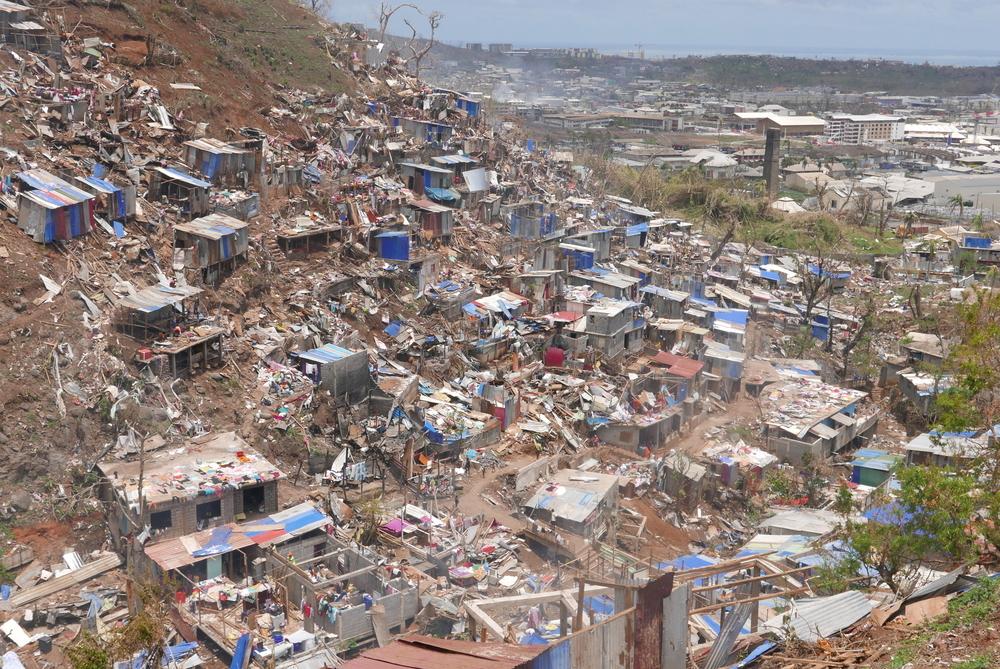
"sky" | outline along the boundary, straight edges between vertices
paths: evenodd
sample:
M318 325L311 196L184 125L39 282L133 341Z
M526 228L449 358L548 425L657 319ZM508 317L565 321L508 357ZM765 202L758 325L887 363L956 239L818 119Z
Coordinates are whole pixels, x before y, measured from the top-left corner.
M1000 60L1000 45L995 38L995 27L1000 24L1000 3L995 0L414 0L424 11L439 10L445 15L439 34L443 41L459 44L467 42L509 42L517 46L589 46L622 51L640 43L658 55L747 52L798 55L899 55L908 60L959 61L964 57L972 64L997 64ZM376 25L378 0L333 0L332 19ZM396 33L409 34L400 21Z

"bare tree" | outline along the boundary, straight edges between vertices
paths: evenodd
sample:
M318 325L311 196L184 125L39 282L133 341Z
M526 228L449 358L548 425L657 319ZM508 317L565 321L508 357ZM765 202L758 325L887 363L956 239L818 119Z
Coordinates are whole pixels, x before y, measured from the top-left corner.
M315 14L321 17L325 17L328 11L332 6L334 0L301 0L303 5Z
M404 8L409 8L419 12L419 7L409 3L403 3L396 5L386 2L382 2L379 9L379 16L378 20L379 32L379 43L384 43L389 24L393 16L399 11Z
M829 188L828 182L817 179L818 180L814 183L813 194L817 199L818 209L825 212L826 207L825 198L828 192Z
M870 295L860 304L856 305L854 316L859 326L848 336L841 349L841 361L842 365L841 374L842 381L847 381L852 359L852 354L860 344L870 344L870 335L876 327L878 310L874 296Z
M822 244L816 244L814 248L814 257L800 260L799 265L802 296L805 306L803 316L807 326L811 326L811 318L816 306L820 304L832 290L832 284L830 277L832 263Z
M874 194L869 190L863 189L855 200L853 215L854 223L860 227L866 226L868 221L872 214L874 206Z
M444 15L438 11L434 11L424 17L427 19L430 32L429 36L423 40L424 44L421 48L417 48L416 43L421 40L417 31L409 21L408 19L404 19L404 23L410 28L412 35L407 47L411 52L412 56L410 60L414 63L414 75L419 78L421 65L423 59L431 50L436 42L436 32Z
M894 199L891 196L883 199L882 205L878 213L877 226L877 237L880 239L884 237L888 222L893 212L895 205Z

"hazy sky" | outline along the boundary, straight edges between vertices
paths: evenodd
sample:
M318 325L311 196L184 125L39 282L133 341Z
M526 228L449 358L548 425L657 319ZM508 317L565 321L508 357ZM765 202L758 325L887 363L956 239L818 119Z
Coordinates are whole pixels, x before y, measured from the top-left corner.
M638 43L685 47L753 47L770 51L805 50L827 51L838 48L876 52L937 53L947 51L996 52L995 31L1000 22L1000 3L995 0L414 0L427 11L438 10L445 14L440 37L448 42L483 41L509 42L522 45L625 45ZM333 19L375 25L377 0L333 0Z

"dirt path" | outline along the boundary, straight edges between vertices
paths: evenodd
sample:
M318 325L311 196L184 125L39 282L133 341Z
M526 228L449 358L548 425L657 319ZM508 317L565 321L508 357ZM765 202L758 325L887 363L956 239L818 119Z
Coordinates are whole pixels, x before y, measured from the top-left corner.
M515 531L521 529L525 526L524 522L513 517L498 494L489 494L499 488L499 480L533 461L534 457L530 455L516 455L506 460L506 466L497 470L489 470L484 478L478 469L473 467L469 475L466 479L460 501L459 511L467 515L475 515L482 514L488 518L494 518L499 522ZM485 499L487 494L500 504L494 505Z
M741 397L740 399L728 405L725 410L712 414L695 427L687 434L678 440L669 442L662 450L675 449L679 451L693 455L699 454L708 443L705 434L713 429L727 426L734 423L744 424L758 417L758 409L753 399L746 397Z

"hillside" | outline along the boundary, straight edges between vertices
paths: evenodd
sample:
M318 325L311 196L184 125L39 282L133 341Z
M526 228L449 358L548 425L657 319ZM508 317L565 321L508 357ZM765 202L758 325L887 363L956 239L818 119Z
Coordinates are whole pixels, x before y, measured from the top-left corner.
M279 93L283 87L320 88L330 92L350 91L351 78L333 67L324 45L322 26L311 13L289 0L200 0L163 3L152 0L135 0L131 2L82 2L64 7L62 23L74 38L96 37L114 45L109 60L131 67L134 75L158 87L170 109L187 112L201 120L209 120L233 126L266 123L263 111L282 104ZM171 90L168 84L184 82L201 86L201 94ZM147 42L151 38L155 44L154 63L147 63ZM295 133L294 123L285 129Z
M120 119L117 131L75 130L29 99L50 81L43 61L32 58L26 66L10 51L0 52L5 87L17 93L0 107L6 151L5 176L29 168L86 173L94 161L109 163L117 180L147 164L173 164L183 141L201 132L213 137L234 137L241 126L260 128L278 143L302 140L308 134L289 109L308 95L322 100L352 90L354 80L327 53L320 22L289 0L218 0L172 3L140 0L130 3L77 3L50 10L47 15L62 32L74 83L112 87L122 83L138 115ZM135 382L124 362L136 347L127 339L106 335L98 324L85 322L80 292L95 300L105 319L116 281L141 286L155 283L158 273L169 269L170 242L161 225L163 214L156 204L143 203L147 228L136 227L120 242L92 235L71 246L37 244L8 220L0 226L0 404L7 418L0 427L0 455L9 464L0 475L8 510L48 512L40 502L75 475L79 477L117 436L110 409L113 396L94 391L104 386L125 390ZM194 404L206 404L199 420L213 423L220 414L233 423L232 404L242 404L234 395L232 376L217 376L208 386L217 389L227 379L228 406L224 394L180 382L172 389L182 397L194 392ZM150 126L144 102L160 100L176 130L168 133ZM151 430L165 422L167 409L145 409L131 422ZM216 311L224 304L242 310L241 283L212 297ZM63 412L50 389L58 372L65 391ZM47 295L39 274L63 286L58 296ZM131 166L117 162L126 148L134 161ZM201 90L174 90L171 84L193 84ZM222 395L223 401L204 403L203 396ZM70 508L76 501L64 498L57 503Z

